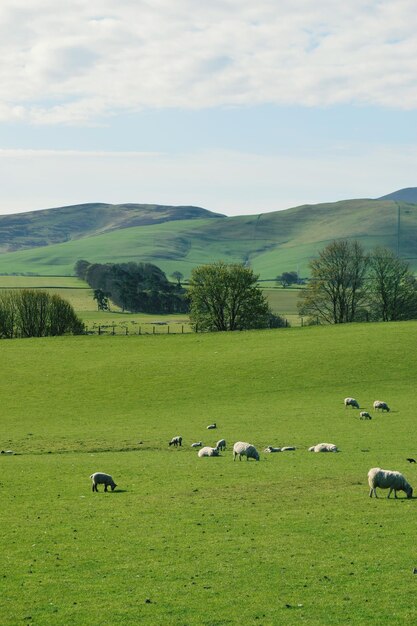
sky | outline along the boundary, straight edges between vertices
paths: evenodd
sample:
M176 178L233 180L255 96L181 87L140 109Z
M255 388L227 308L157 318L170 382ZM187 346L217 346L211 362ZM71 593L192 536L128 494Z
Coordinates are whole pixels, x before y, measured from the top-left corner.
M417 13L414 0L255 0L96 0L0 0L0 214L6 214L90 202L195 205L228 215L264 213L300 205L356 198L375 198L405 187L417 187Z

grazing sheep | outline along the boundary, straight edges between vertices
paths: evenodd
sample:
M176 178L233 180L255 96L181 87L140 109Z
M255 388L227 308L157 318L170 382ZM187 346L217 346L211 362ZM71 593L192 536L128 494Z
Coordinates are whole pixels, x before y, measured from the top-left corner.
M373 419L372 418L372 416L367 411L364 411L360 412L360 419L369 420Z
M216 423L214 423L209 425L208 424L207 429L211 430L209 429L216 429L217 427Z
M288 446L281 448L281 450L282 452L287 451L292 451L296 449L295 446Z
M416 460L412 458L407 458L406 460L410 463L416 463Z
M14 453L14 451L10 450L1 450L1 454L4 455L13 455Z
M407 498L411 498L413 493L413 489L402 474L397 471L384 470L380 468L371 468L368 473L368 481L370 488L369 496L372 497L373 493L377 498L376 488L378 487L382 489L389 489L388 498L390 497L392 491L394 491L395 498L397 498L397 491L405 491Z
M338 452L336 445L329 443L320 443L316 445L309 448L308 450L314 452Z
M200 442L196 442L191 444L191 447L195 448L200 447L203 445L201 441Z
M182 446L182 437L180 436L174 436L169 443L169 446L174 445L175 447L180 446Z
M346 407L350 406L359 409L359 404L356 399L351 397L348 397L344 399L345 408Z
M108 474L100 472L95 472L90 477L92 481L92 491L98 492L97 486L100 484L104 484L104 491L107 492L107 487L110 486L113 492L116 486L117 486L112 477Z
M222 439L217 442L216 447L217 448L220 450L225 450L226 448L226 443L225 439Z
M219 456L219 450L220 449L207 446L202 448L198 451L198 457L208 457Z
M281 452L281 448L278 447L268 446L264 449L265 454L266 453L270 453Z
M236 442L233 447L233 460L235 461L236 457L239 456L239 460L241 461L242 456L246 456L248 462L249 457L259 461L259 454L255 447L247 442Z
M388 412L390 412L390 409L386 402L378 400L375 400L373 404L373 408L376 410L380 410Z

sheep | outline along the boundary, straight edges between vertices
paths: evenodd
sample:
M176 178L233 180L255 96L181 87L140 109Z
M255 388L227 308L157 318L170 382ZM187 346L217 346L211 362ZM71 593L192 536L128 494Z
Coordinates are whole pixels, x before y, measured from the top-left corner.
M219 456L219 450L217 447L215 448L207 446L202 448L198 451L198 457L208 457Z
M182 437L180 436L174 436L169 443L169 446L174 445L175 447L180 446L182 446Z
M202 447L202 445L203 445L201 441L193 443L191 445L192 448Z
M416 460L413 458L407 458L406 460L410 463L416 463Z
M225 450L226 448L226 440L224 439L222 439L218 441L216 445L216 448L220 450Z
M266 453L270 453L281 452L281 448L278 447L268 446L264 449L265 454Z
M254 446L246 442L236 442L233 447L233 460L235 461L236 457L239 456L239 460L241 461L242 456L246 456L248 462L249 458L254 459L259 462L259 454Z
M372 416L367 411L364 411L360 412L360 419L369 420L373 419L372 418Z
M390 412L390 409L386 402L378 400L375 400L373 404L373 408L376 410L380 410L388 412Z
M373 493L377 498L376 488L378 487L382 489L389 489L387 498L389 498L393 490L395 498L397 498L397 491L404 491L406 494L408 499L412 497L413 489L402 474L398 471L384 470L380 468L371 468L368 473L368 482L370 489L369 496L372 497Z
M292 451L296 449L295 446L288 446L281 448L281 450L282 452L287 451Z
M307 450L314 452L338 452L336 445L329 443L320 443L311 447Z
M216 429L217 427L216 423L214 423L207 426L207 428L208 430L212 429Z
M4 455L13 455L15 454L14 451L10 450L1 450L1 454Z
M348 397L344 399L344 400L345 407L352 406L350 407L355 408L360 409L359 404L356 399L351 397Z
M107 492L107 487L110 486L113 492L116 486L117 486L112 477L108 474L100 472L94 472L90 477L92 481L92 491L98 492L97 486L100 484L104 484L104 491Z

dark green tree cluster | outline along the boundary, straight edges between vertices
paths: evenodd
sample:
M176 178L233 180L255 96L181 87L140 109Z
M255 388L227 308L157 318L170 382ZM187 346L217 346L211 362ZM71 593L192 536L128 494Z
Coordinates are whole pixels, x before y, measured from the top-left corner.
M133 312L160 313L183 313L188 311L188 303L185 290L177 283L176 285L169 282L164 272L158 267L149 263L136 263L132 262L116 264L108 263L104 264L94 263L79 259L75 266L76 275L86 281L97 294L101 292L111 299L114 303L123 309Z
M284 272L280 275L276 277L276 281L277 283L282 285L283 289L291 285L296 284L297 284L299 280L298 273L295 271L290 271L288 272Z
M393 321L417 318L417 282L409 269L408 263L396 256L389 248L377 247L368 254L357 241L339 240L331 243L320 252L318 257L310 262L311 278L299 306L299 313L321 322L335 324L366 320L373 321Z
M7 291L0 293L0 338L57 336L67 334L81 334L85 331L83 323L77 316L72 306L58 295L52 295L44 291L30 290L23 289Z

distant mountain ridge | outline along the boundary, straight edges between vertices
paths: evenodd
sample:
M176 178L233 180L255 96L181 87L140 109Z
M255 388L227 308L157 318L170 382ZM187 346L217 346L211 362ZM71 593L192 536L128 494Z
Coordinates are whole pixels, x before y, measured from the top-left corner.
M410 187L408 188L404 188L381 197L377 200L390 200L404 202L413 204L417 204L417 187Z
M312 205L308 204L275 212L229 217L197 207L176 207L153 205L122 205L88 204L0 217L0 270L0 274L31 273L42 275L73 275L75 262L80 259L101 263L117 263L129 261L154 263L168 275L179 270L185 278L189 277L193 267L218 260L247 264L264 280L271 280L284 271L297 271L305 277L309 272L309 263L325 245L336 239L350 238L359 241L367 251L377 246L386 246L407 260L413 270L417 271L417 204L400 200L398 195L407 190L407 198L412 197L411 188L390 194L391 198L349 200Z
M89 203L85 204L59 207L15 214L0 216L0 253L55 244L86 237L90 237L120 229L179 220L189 220L224 216L199 207L191 206L178 206L147 204L123 204Z

